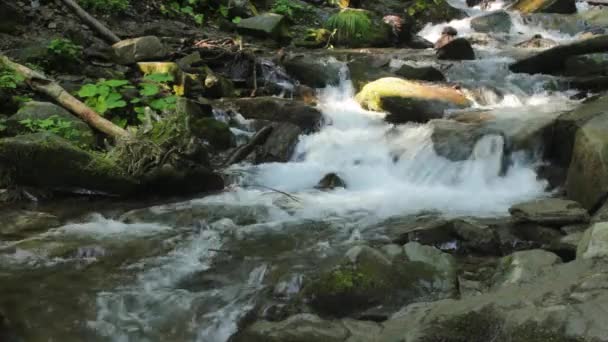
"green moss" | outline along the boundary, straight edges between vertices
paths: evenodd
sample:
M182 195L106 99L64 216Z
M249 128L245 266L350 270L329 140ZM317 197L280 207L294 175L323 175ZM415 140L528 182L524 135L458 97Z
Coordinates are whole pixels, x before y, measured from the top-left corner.
M384 46L388 43L391 32L390 27L380 20L374 20L369 11L358 9L353 9L347 8L331 16L325 24L326 28L333 32L335 31L334 42L338 45L352 47L375 46Z

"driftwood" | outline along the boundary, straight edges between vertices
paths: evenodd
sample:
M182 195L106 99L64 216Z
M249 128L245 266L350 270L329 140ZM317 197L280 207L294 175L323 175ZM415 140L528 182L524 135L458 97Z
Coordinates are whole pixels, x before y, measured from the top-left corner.
M274 126L270 125L267 125L260 130L253 136L249 142L237 148L230 156L224 164L225 167L229 166L233 164L238 163L245 159L255 148L255 147L264 143L272 131Z
M70 94L56 82L48 78L44 75L27 67L12 61L6 56L0 55L0 64L12 70L23 77L28 85L34 90L51 97L61 105L83 120L92 127L116 139L131 136L127 131L101 116L93 110Z
M72 9L77 16L92 29L98 33L106 42L113 45L121 40L121 39L105 26L83 9L73 0L61 0L65 5Z

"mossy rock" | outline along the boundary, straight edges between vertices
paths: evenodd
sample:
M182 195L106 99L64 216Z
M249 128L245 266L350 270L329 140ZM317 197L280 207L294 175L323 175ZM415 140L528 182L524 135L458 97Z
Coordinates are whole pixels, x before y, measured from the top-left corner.
M467 17L467 14L463 10L453 7L445 0L434 0L432 1L414 1L406 10L407 17L406 20L413 22L416 30L420 29L428 23L436 24L444 22L449 22L455 19L461 19Z
M229 127L226 123L210 118L199 118L191 121L190 124L191 130L194 136L207 140L213 147L219 150L227 149L235 145L235 139Z
M450 86L411 81L393 77L386 77L367 84L362 89L356 96L356 100L366 109L388 113L387 120L394 123L415 122L425 122L431 119L441 118L447 109L460 109L468 107L471 103L462 92Z
M392 29L380 18L373 16L371 12L365 10L348 8L340 11L329 18L325 24L326 28L332 31L336 30L333 42L335 45L347 47L385 47L391 44Z
M442 277L432 266L419 262L402 262L392 263L379 252L368 247L354 247L361 248L355 261L347 260L329 271L325 271L304 287L303 295L309 300L312 307L321 313L341 317L360 312L373 306L383 304L389 306L395 303L403 304L412 302L425 296L432 290L424 285L433 283L437 277ZM347 255L351 254L352 248Z
M127 194L133 192L136 182L125 174L124 171L115 162L104 155L83 150L64 139L50 133L34 133L8 138L0 139L0 167L10 175L11 180L14 184L61 190L76 191L86 190L96 192L115 194Z

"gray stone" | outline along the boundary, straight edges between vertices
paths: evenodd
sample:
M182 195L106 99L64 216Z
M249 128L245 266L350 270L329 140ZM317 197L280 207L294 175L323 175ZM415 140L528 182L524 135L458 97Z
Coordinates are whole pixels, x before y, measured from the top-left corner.
M431 66L421 67L413 67L408 65L404 65L395 71L395 74L406 79L420 80L424 81L435 82L442 82L446 81L445 77L440 71L435 68Z
M273 128L270 134L263 145L256 150L255 163L279 162L286 162L290 160L301 135L303 131L300 127L294 124L285 122L271 124Z
M340 342L345 341L348 336L348 330L338 321L329 321L323 320L316 315L308 314L299 314L277 323L265 321L260 321L255 323L236 336L235 342L300 342L309 341Z
M289 75L300 81L302 83L314 88L322 88L331 85L338 85L340 80L340 71L342 67L342 63L339 63L337 60L325 58L308 54L290 54L285 59L282 64Z
M509 211L513 217L517 220L525 222L533 222L541 224L559 226L576 223L589 222L589 217L588 212L578 203L574 201L555 198L549 198L545 199L539 199L517 204L511 207Z
M116 63L125 65L132 64L137 62L159 60L165 58L168 52L166 48L159 38L154 36L144 36L125 40L115 43L112 47L116 56Z
M449 254L445 253L434 247L430 246L424 246L417 242L409 242L403 246L405 256L411 261L416 261L426 263L432 266L439 271L451 277L455 276L456 270L456 264L454 258Z
M301 101L297 101L273 97L257 97L253 98L241 98L227 103L223 102L218 103L219 106L225 105L228 108L234 109L248 119L256 119L280 122L286 122L294 124L298 126L306 133L313 131L320 125L322 118L321 112L316 108Z
M608 256L608 222L601 222L593 225L584 233L578 245L577 252L577 258L602 258Z
M496 277L495 285L500 286L530 282L551 266L561 263L561 259L553 253L542 250L530 250L526 251L519 251L505 257L501 260L498 273Z
M400 256L403 255L403 247L396 244L388 244L381 247L381 250L391 261Z
M467 39L463 38L457 38L453 40L437 49L437 58L441 60L475 60L475 54L473 49L470 43Z
M497 11L473 18L470 23L472 28L476 31L481 32L488 32L507 33L511 30L512 24L510 16L507 11Z
M268 37L276 39L279 39L287 36L287 26L286 19L281 15L273 13L264 13L264 14L241 20L237 25L237 29L240 33L263 37Z

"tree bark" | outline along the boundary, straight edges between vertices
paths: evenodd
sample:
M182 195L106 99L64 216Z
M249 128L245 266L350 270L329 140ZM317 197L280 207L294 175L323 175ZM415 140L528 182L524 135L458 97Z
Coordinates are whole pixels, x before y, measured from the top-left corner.
M89 26L89 27L97 32L107 42L112 45L122 40L117 36L110 30L96 19L83 9L73 0L62 0L63 3L74 11L77 16Z
M129 137L130 135L127 131L101 116L89 107L70 94L56 82L48 78L44 75L18 63L13 62L6 56L0 55L0 65L3 65L25 78L25 82L34 90L52 97L57 102L80 118L92 127L116 139L121 138Z

